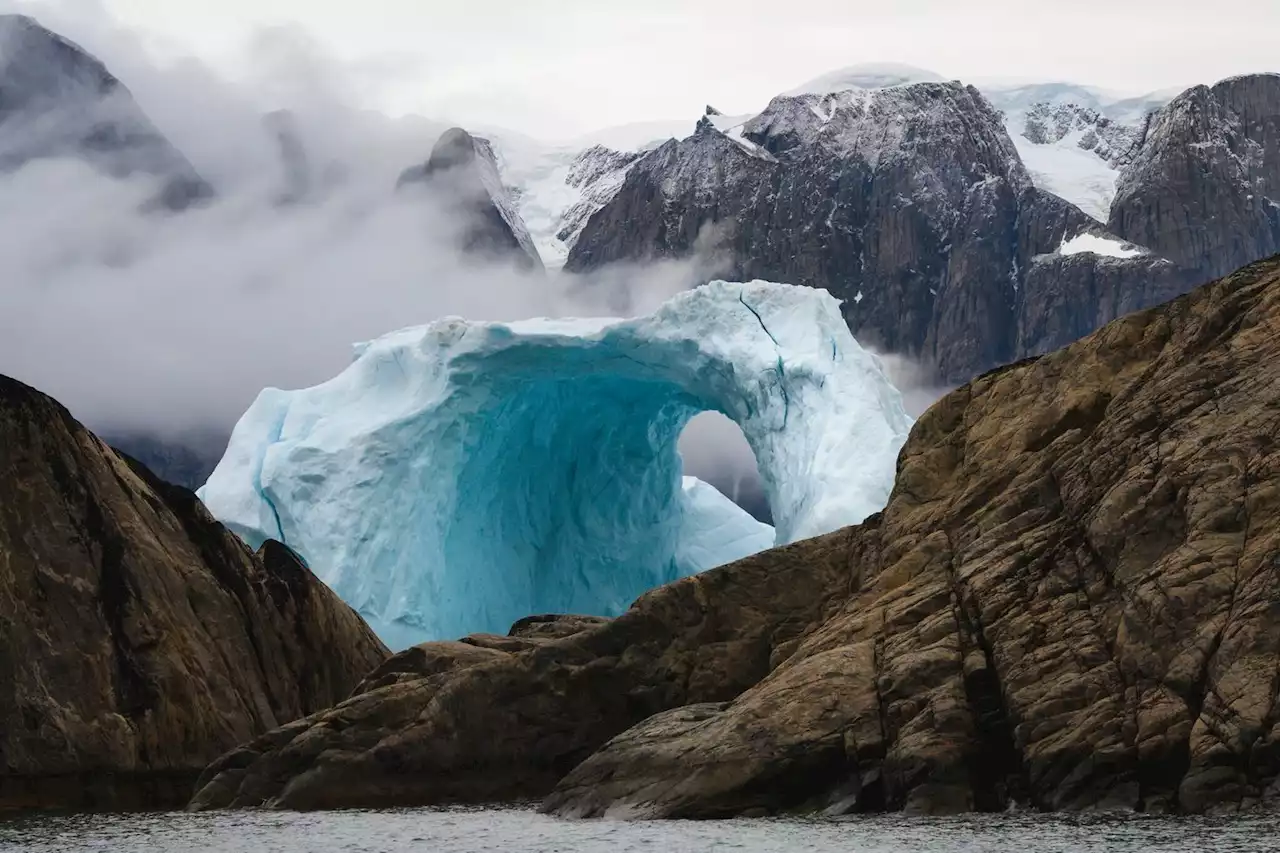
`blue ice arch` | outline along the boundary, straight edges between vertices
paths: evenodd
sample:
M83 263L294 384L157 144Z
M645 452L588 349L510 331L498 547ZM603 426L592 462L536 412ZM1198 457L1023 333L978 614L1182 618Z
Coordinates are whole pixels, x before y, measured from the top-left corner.
M857 522L884 506L910 422L878 359L857 345L827 291L759 282L715 282L678 295L646 318L481 323L449 318L357 345L353 364L325 384L297 391L264 390L238 423L224 459L199 494L215 515L255 547L269 537L286 542L393 647L480 631L503 631L518 618L543 611L614 615L651 587L763 550ZM691 417L707 409L721 412L740 425L757 461L777 529L760 524L710 486L684 476L676 440Z

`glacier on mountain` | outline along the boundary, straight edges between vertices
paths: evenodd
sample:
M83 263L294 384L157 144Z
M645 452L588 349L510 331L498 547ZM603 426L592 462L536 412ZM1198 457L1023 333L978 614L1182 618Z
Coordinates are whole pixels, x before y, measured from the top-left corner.
M264 390L238 423L225 456L199 495L215 515L255 547L269 537L287 543L393 647L480 631L503 631L518 618L536 612L618 613L646 589L767 548L856 523L885 504L910 421L878 358L858 346L841 317L839 302L824 290L759 282L715 282L678 295L650 315L636 319L534 320L503 324L450 318L392 333L356 348L353 364L330 381L301 391ZM683 476L676 440L694 414L719 410L738 424L754 452L777 529L762 525L707 484Z

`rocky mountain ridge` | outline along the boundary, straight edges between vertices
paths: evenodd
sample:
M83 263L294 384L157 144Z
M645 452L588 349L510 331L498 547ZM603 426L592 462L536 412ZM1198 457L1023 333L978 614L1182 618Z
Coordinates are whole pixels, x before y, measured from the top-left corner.
M1213 86L1199 86L1186 91L1154 117L1133 163L1121 174L1108 225L1110 231L1150 249L1186 269L1196 283L1227 274L1245 264L1280 251L1280 74L1259 74L1227 79Z
M705 118L688 139L669 141L632 163L617 194L588 221L571 251L565 269L582 273L617 262L689 255L710 230L729 260L726 277L788 281L825 288L845 300L846 318L859 339L875 347L922 358L946 381L960 382L991 366L1060 346L1116 316L1092 313L1096 304L1066 305L1070 318L1036 298L1024 279L1040 257L1053 255L1066 239L1104 229L1079 209L1035 187L1004 127L1002 117L976 89L956 83L917 83L883 89L781 96L756 118L723 131ZM1078 258L1071 268L1088 279L1103 267L1132 269L1137 302L1171 297L1168 275L1148 276L1151 259L1094 258L1093 266ZM1026 332L1050 322L1060 332L1038 340Z
M140 464L112 452L57 403L23 384L0 376L0 810L38 808L106 809L174 807L184 801L200 770L217 755L255 735L338 702L389 653L368 627L285 547L269 542L256 555L211 517L191 492L161 481Z
M158 181L156 203L170 210L180 210L210 197L213 188L199 176L184 156L154 127L134 101L129 91L102 63L75 44L46 29L28 15L0 15L0 174L15 171L28 163L48 157L73 156L117 177L147 174Z

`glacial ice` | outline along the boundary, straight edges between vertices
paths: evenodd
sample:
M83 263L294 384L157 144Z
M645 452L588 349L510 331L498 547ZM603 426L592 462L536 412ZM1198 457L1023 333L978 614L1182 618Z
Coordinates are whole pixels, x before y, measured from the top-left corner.
M448 318L356 345L353 364L322 385L295 391L264 389L237 425L226 454L199 495L216 516L254 547L269 537L286 542L394 648L481 631L503 631L518 618L543 611L614 615L651 587L766 549L856 523L885 505L910 419L877 357L858 346L842 319L838 302L824 290L759 282L715 282L678 295L648 316L634 319L534 320L503 324ZM721 411L740 426L755 455L777 529L756 521L711 486L683 475L676 441L689 418L704 410Z

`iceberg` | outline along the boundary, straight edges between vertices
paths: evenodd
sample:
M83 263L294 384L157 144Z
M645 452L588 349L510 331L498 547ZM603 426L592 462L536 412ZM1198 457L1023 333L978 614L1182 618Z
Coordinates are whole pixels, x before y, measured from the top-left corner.
M225 455L199 494L212 513L255 548L268 538L287 543L394 648L471 633L504 631L518 618L546 611L615 616L649 588L773 547L854 524L885 505L892 487L897 456L912 423L878 359L855 341L841 315L838 301L824 290L763 282L716 282L676 295L651 315L632 319L533 320L504 323L447 318L356 345L353 363L331 381L299 391L263 390L236 426ZM776 527L759 523L708 484L683 475L676 440L692 416L711 409L737 422L755 455Z

